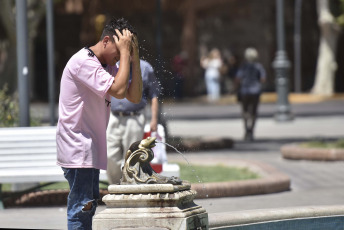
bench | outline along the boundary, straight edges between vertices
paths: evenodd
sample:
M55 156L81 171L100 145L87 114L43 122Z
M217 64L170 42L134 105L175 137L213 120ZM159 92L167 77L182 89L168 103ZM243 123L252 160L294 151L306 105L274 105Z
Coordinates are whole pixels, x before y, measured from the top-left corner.
M49 184L53 182L66 182L61 168L56 165L56 126L48 126L46 127L24 127L0 128L0 184L18 184L37 183L41 182ZM101 170L100 176L100 180L106 181L107 179L105 170ZM2 200L0 195L0 209L2 205Z
M61 168L56 165L56 126L46 126L42 127L24 127L0 128L0 210L2 207L2 201L1 184L7 184L43 183L42 182L49 184L57 182L66 182ZM179 176L179 169L178 165L171 164L164 165L162 175L169 176ZM100 181L107 181L106 171L100 169Z

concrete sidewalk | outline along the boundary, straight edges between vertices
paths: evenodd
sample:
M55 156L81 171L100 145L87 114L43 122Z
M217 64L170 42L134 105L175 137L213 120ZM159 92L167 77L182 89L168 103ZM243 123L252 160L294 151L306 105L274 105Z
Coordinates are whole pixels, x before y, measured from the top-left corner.
M196 200L195 203L201 205L210 213L242 211L246 210L276 208L316 205L332 205L344 203L344 162L291 161L283 159L279 151L280 146L286 143L303 141L314 137L331 139L344 138L344 116L341 112L344 110L343 101L339 100L334 103L324 103L306 104L300 107L294 121L285 123L277 123L272 119L274 105L269 104L261 105L261 112L268 115L259 119L256 128L256 142L248 143L241 141L243 136L242 123L240 117L240 108L236 105L227 106L219 105L185 104L164 106L164 113L169 114L168 127L171 136L205 136L228 137L235 139L235 144L233 149L187 153L185 156L191 164L203 163L216 164L220 162L226 162L236 159L251 161L259 161L270 165L287 174L291 179L291 190L280 193L262 195L205 199ZM51 229L66 229L66 207L44 207L42 208L10 208L0 211L0 228ZM177 153L168 153L168 162L184 161L183 157ZM100 206L96 212L103 210L106 206ZM305 116L298 116L303 113L309 113ZM194 119L188 119L194 113ZM329 112L324 110L332 108ZM179 118L174 120L173 116ZM314 112L306 112L314 110Z
M264 139L274 140L277 139L288 139L293 140L314 138L323 137L339 137L344 135L343 128L344 116L338 116L314 117L296 117L293 121L280 123L276 122L273 118L261 118L257 120L255 131L255 136L257 140ZM168 130L172 136L182 136L195 137L200 136L223 137L233 138L235 140L241 140L244 135L243 124L241 119L223 119L219 120L213 119L206 119L202 120L169 120L168 125Z

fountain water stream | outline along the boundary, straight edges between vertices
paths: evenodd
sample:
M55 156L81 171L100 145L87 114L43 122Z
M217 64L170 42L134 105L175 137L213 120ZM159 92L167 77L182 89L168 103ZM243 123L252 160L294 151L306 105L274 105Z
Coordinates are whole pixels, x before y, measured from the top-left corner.
M188 166L192 168L192 171L194 175L197 179L198 183L203 184L202 188L203 190L203 194L207 194L205 196L207 199L208 195L205 191L205 187L203 183L203 181L197 173L195 169L193 167L189 161L181 151L180 151L175 147L167 143L163 142L157 141L157 143L161 143L166 145L170 147L175 150L178 154L180 154L187 163Z

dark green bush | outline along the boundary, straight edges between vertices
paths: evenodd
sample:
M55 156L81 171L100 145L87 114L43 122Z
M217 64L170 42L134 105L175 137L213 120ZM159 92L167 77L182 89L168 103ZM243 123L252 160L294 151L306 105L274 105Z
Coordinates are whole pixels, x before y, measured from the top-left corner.
M301 146L311 148L344 148L344 139L339 139L335 141L316 140L315 140L307 142L301 144Z
M8 95L8 88L6 83L0 91L0 127L11 127L18 126L19 120L19 111L18 98L16 94L12 95Z

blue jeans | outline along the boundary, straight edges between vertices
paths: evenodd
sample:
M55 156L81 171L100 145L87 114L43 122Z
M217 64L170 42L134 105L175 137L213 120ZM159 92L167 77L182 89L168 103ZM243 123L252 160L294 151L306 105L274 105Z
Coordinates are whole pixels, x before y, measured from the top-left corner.
M97 205L97 201L99 198L99 169L89 168L62 168L65 177L69 183L70 191L69 196L68 194L67 208L68 230L92 230L92 219L95 213Z

